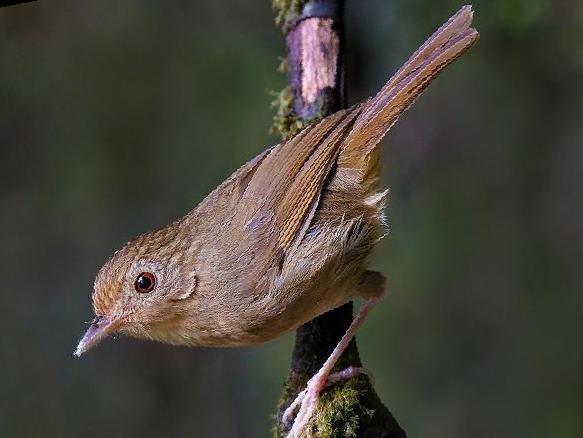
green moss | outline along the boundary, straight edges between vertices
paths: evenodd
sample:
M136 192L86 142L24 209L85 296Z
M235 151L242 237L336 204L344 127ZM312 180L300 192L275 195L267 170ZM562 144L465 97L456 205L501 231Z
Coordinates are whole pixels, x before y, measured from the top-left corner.
M351 379L343 383L336 384L322 393L310 430L310 436L321 438L346 437L348 438L357 437L358 429L363 418L372 418L375 411L364 409L361 404L361 398L365 392L361 389L366 386L361 379L366 379L366 377L360 377Z
M277 68L277 71L284 74L287 74L289 70L289 63L287 58L285 57L280 57L279 60L280 62Z
M294 19L298 17L302 10L307 0L273 0L272 6L275 12L276 16L275 21L277 25L284 25Z
M310 124L310 121L306 121L302 119L295 113L293 108L294 100L293 92L290 86L288 86L279 92L273 92L275 98L272 103L272 107L276 108L276 114L274 115L271 129L271 133L280 135L283 140L291 138L305 127Z
M366 393L368 386L367 376L360 376L336 384L324 390L321 394L316 411L308 427L306 436L316 438L338 438L343 437L350 438L357 437L359 428L364 419L366 423L374 417L374 411L363 407L362 400ZM290 393L291 389L287 384L280 403L293 398ZM274 427L273 436L277 438L282 438L281 431Z

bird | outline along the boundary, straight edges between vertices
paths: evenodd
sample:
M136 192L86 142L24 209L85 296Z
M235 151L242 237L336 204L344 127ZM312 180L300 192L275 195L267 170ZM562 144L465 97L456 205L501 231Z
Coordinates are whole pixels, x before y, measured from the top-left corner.
M114 333L181 346L236 347L266 342L294 329L328 311L359 298L366 300L341 340L322 367L284 413L284 421L291 422L296 412L288 437L298 437L303 434L316 409L319 395L328 383L352 376L361 371L353 369L332 373L332 368L371 310L384 294L386 281L383 275L367 268L371 252L386 233L385 205L388 191L380 186L381 140L401 115L443 69L459 57L478 40L480 34L472 27L473 9L465 5L422 44L376 95L310 125L293 137L267 149L238 169L185 216L161 228L142 234L125 244L106 261L96 276L92 300L95 317L73 353L80 356Z

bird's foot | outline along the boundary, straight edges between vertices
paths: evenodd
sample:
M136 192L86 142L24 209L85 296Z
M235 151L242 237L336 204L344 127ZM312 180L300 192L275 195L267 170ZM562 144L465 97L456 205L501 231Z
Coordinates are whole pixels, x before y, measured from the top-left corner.
M318 373L311 378L306 387L296 398L285 411L282 417L283 423L289 423L293 416L294 411L299 407L295 420L286 438L299 438L315 412L320 394L323 389L336 383L362 374L369 374L365 368L359 367L349 367L341 371L328 374Z

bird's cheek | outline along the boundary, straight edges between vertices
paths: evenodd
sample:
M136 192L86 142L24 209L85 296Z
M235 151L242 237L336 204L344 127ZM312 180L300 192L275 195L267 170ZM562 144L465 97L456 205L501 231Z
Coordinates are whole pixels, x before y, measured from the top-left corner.
M178 302L186 300L193 296L195 290L194 289L188 289L179 291L179 292L172 295L170 299L170 300L174 302Z
M184 282L183 283L183 287L176 289L173 293L169 294L170 301L177 302L183 301L188 299L192 297L197 289L198 283L198 279L194 274L193 277Z

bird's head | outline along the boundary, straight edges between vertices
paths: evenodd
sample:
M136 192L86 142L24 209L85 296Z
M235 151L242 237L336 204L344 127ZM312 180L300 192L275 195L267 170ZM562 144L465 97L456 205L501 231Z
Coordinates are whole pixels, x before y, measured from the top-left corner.
M111 334L120 333L139 338L156 340L169 343L181 343L176 337L181 332L172 328L181 323L186 307L184 301L191 297L196 289L197 279L191 263L184 263L184 258L188 251L177 236L179 226L173 225L142 235L128 243L113 255L99 271L94 284L94 291L92 296L95 318L77 346L75 355L79 356L93 347ZM184 270L187 265L190 269Z

